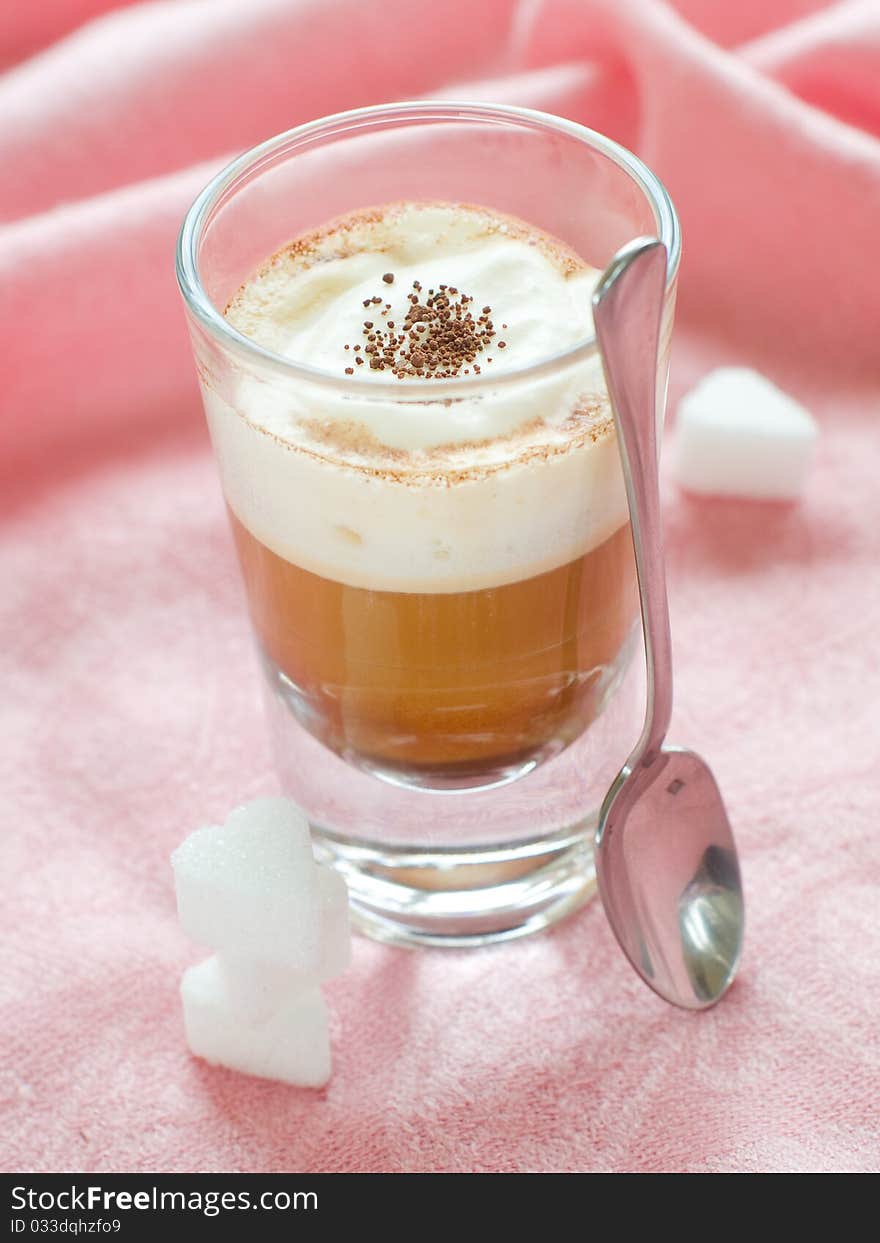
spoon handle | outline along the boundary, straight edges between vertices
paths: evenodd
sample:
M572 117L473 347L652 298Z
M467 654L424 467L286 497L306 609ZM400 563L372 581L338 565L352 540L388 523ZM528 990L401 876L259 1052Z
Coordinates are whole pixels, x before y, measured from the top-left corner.
M601 351L606 382L615 421L628 500L645 642L647 673L647 704L644 730L626 765L631 770L639 762L650 763L661 747L669 726L672 707L672 659L659 492L656 411L657 353L667 270L666 247L657 239L639 238L621 248L605 271L593 295L594 324Z

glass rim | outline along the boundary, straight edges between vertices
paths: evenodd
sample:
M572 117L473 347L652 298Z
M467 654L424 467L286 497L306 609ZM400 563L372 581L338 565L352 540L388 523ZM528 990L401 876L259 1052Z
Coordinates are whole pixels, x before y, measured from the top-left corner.
M275 161L274 157L313 145L319 139L361 129L373 122L402 122L467 120L512 123L539 130L550 130L572 137L608 158L634 181L652 207L658 226L657 235L667 248L667 292L675 282L682 248L678 217L664 184L637 156L613 140L574 121L529 108L462 101L425 100L371 106L340 112L291 128L245 151L220 170L204 187L186 213L178 235L176 251L176 276L185 304L196 320L222 347L277 374L330 388L363 400L432 401L462 397L544 377L594 357L597 352L596 334L591 334L561 352L500 374L450 378L439 384L436 380L372 381L367 385L356 377L339 376L294 360L268 349L232 327L205 291L199 270L198 247L216 208L254 171Z

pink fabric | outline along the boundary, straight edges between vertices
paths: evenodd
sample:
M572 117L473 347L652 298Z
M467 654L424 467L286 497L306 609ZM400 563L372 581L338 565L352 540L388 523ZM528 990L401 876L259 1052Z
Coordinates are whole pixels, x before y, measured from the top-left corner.
M822 1L608 0L382 0L379 38L361 0L186 0L113 8L108 0L9 1L0 83L0 310L2 430L3 796L2 1165L34 1170L869 1170L880 1164L876 668L880 628L877 345L880 320L880 12L874 0L824 5ZM674 736L710 757L726 794L743 856L750 922L741 979L722 1006L698 1018L673 1011L637 983L594 904L547 936L482 953L409 953L358 940L352 970L330 985L336 1073L320 1094L250 1080L190 1059L183 1042L176 980L196 953L176 927L168 853L189 829L274 786L243 605L172 274L174 233L195 190L236 150L329 110L420 94L509 100L571 115L633 146L666 181L682 215L685 248L671 396L723 360L760 366L810 406L822 422L821 453L802 506L791 508L688 500L667 485L666 506L678 694Z

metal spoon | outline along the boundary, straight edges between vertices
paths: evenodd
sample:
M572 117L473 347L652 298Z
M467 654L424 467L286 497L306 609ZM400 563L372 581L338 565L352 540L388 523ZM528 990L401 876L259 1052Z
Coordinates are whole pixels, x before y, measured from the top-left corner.
M616 425L629 506L645 641L648 686L646 718L641 738L603 801L596 838L596 865L600 893L608 920L624 952L645 982L664 999L686 1009L704 1009L719 1000L733 980L740 955L745 914L736 846L719 789L707 764L691 751L663 746L672 710L672 662L659 495L655 406L658 342L666 274L666 248L659 240L640 238L622 248L605 271L593 296L594 321Z

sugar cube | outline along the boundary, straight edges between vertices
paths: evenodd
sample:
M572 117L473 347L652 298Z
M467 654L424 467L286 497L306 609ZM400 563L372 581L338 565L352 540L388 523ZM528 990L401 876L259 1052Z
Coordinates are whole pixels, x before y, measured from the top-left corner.
M329 1080L331 1061L326 1006L317 984L296 991L268 1014L258 1019L242 1013L229 995L219 961L213 957L185 971L181 984L186 1039L191 1051L209 1062L248 1074L301 1086L320 1087Z
M704 494L731 495L757 499L791 500L801 494L818 433L816 421L802 406L760 374L747 368L727 367L710 372L678 405L674 450L674 472L680 485L688 491Z
M282 1004L286 997L309 986L325 981L343 972L351 960L351 943L347 887L343 878L323 865L316 868L316 888L319 930L317 959L313 968L305 971L253 960L235 952L218 955L219 968L227 995L237 1010L256 1019L269 1015Z
M287 1000L297 993L313 987L318 983L313 974L227 955L217 955L216 959L224 993L234 1011L246 1022L261 1022L283 1008Z
M293 803L281 798L256 801L233 812L223 827L205 827L192 833L172 855L179 917L184 931L195 941L222 953L299 971L318 972L320 959L320 916L323 908L318 898L317 868L312 851L308 823Z

